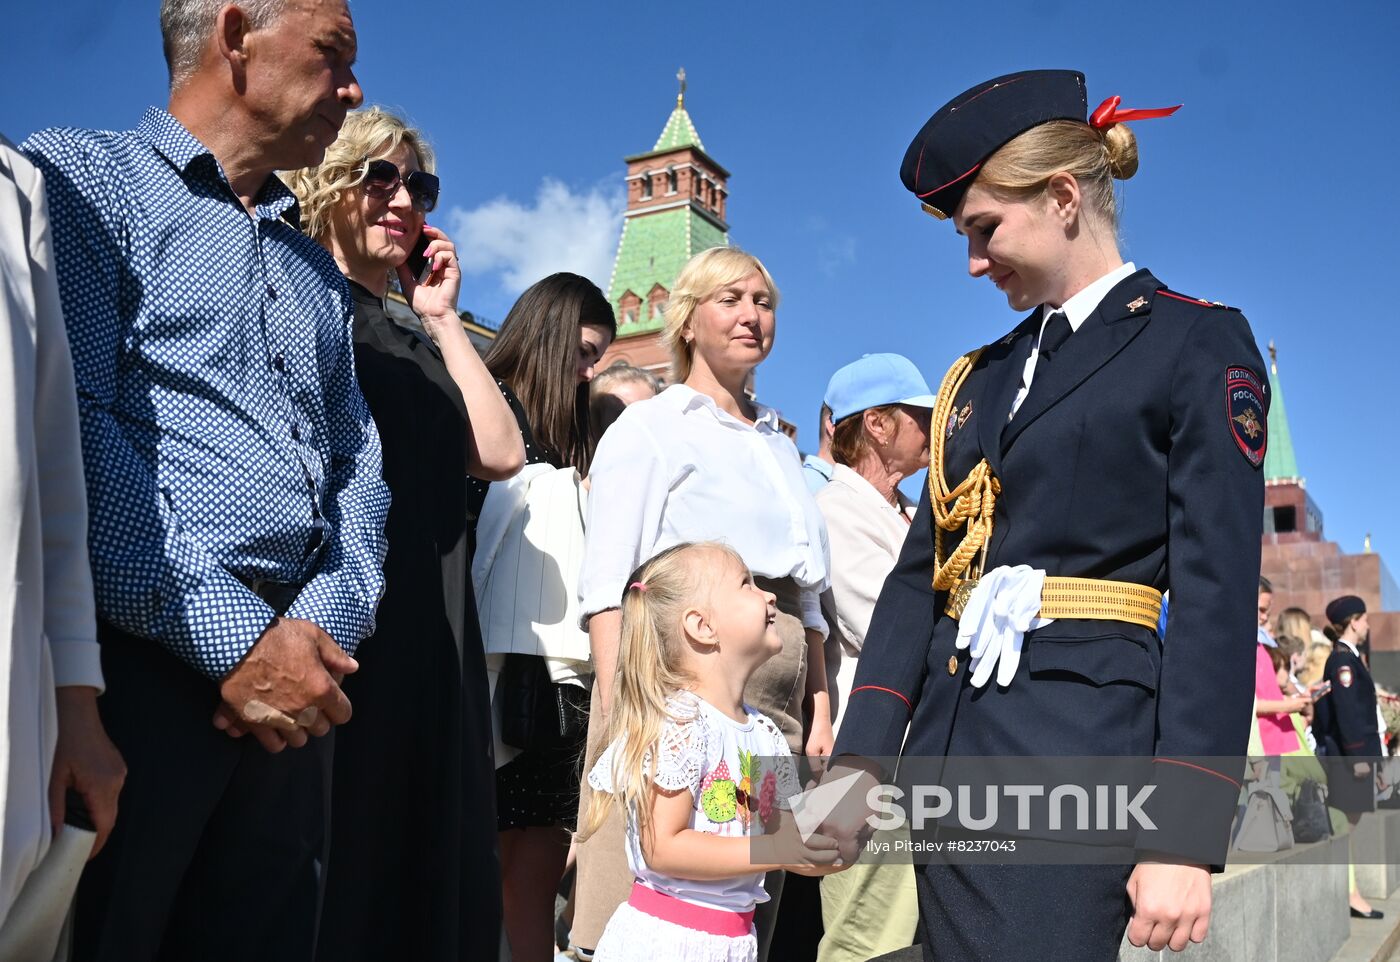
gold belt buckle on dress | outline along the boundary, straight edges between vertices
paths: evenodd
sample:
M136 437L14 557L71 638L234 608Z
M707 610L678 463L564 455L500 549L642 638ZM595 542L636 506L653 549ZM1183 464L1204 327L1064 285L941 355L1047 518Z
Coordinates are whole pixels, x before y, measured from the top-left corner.
M949 592L944 612L956 620L960 619L969 601L973 590L979 584L979 579L959 579Z

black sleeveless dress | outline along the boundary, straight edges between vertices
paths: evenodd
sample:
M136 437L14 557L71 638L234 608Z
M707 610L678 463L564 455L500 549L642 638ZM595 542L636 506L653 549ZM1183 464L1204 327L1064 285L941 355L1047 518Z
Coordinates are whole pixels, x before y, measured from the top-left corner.
M376 630L356 651L361 670L344 680L354 717L335 732L331 844L317 956L323 962L391 959L460 961L498 944L502 913L495 813L493 744L484 656L470 576L467 450L470 415L436 348L425 335L400 326L386 315L381 299L352 281L357 378L382 438L384 478L393 496L387 523L386 591L376 614Z

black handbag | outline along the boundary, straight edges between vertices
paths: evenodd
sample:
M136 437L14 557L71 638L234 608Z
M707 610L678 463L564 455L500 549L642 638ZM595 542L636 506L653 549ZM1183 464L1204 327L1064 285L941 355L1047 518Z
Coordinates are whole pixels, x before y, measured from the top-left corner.
M1302 782L1298 794L1292 803L1293 815L1293 831L1295 840L1299 843L1317 842L1332 835L1331 822L1321 787L1315 780L1309 779Z
M498 683L501 688L502 740L507 745L523 750L559 749L579 745L586 736L590 697L588 688L569 684L556 684L551 680L546 659L536 655L512 654L506 656Z

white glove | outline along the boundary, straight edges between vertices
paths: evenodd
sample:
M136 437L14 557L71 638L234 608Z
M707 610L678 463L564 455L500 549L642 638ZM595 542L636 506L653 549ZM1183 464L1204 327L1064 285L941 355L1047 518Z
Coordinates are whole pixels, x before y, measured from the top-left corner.
M984 688L995 668L998 686L1007 687L1014 678L1020 659L1025 632L1046 626L1054 620L1039 617L1042 589L1047 572L1024 565L1014 567L1000 566L982 576L972 591L960 620L956 644L958 650L971 649L971 685Z

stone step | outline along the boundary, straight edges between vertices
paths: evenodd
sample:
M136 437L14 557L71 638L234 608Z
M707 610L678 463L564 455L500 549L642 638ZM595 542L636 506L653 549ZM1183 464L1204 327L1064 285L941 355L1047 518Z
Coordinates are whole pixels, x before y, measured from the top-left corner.
M1125 939L1119 956L1122 962L1295 962L1326 962L1341 948L1349 935L1347 899L1347 836L1341 836L1267 856L1252 856L1252 864L1232 865L1214 879L1210 933L1205 943L1191 946L1181 953L1134 948Z
M1392 959L1400 942L1400 891L1396 891L1387 899L1368 897L1373 907L1385 913L1385 918L1378 920L1350 919L1350 936L1329 962L1387 962Z
M1400 942L1400 812L1383 810L1361 819L1354 842L1346 835L1268 856L1250 856L1254 864L1232 865L1214 879L1211 933L1204 945L1191 945L1182 953L1134 948L1125 941L1119 956L1123 962L1387 962ZM1362 894L1387 915L1380 921L1352 919L1348 909L1348 852L1351 845L1358 856L1357 881Z

